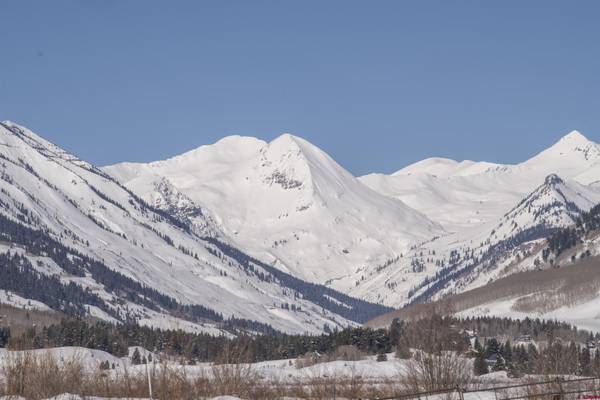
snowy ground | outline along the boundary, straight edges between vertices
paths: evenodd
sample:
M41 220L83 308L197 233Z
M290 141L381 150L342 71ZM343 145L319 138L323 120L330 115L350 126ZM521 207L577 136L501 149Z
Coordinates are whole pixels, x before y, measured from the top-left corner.
M298 382L307 381L316 377L341 378L359 377L369 381L382 381L395 378L404 373L407 367L408 361L395 359L394 354L390 353L387 361L377 362L374 356L370 356L363 360L357 361L336 361L320 363L302 368L297 368L294 360L278 360L255 363L251 365L252 371L257 374L260 379L266 381L283 381ZM108 361L109 365L114 366L113 373L120 374L125 370L134 375L147 373L146 365L132 365L130 357L120 358L99 350L95 350L77 347L61 347L60 348L33 350L27 352L41 358L49 355L60 364L75 361L91 371L98 370L101 363ZM209 362L183 366L173 361L168 361L169 367L184 370L187 376L210 376L213 365ZM12 358L24 353L20 351L9 351L5 349L0 349L0 370ZM162 363L159 356L153 354L154 363L152 368L159 368ZM147 356L148 352L142 348L138 348L142 357ZM134 348L130 348L129 354L133 354Z
M458 313L458 317L489 316L504 317L522 319L536 317L550 320L554 319L571 324L579 328L594 332L600 332L600 298L597 297L592 300L578 304L577 307L568 307L564 306L550 312L536 314L514 311L513 306L517 299L503 299L468 309Z
M255 363L250 365L253 376L265 384L305 385L311 383L316 378L332 379L338 381L353 379L357 379L363 382L376 385L399 381L406 371L411 361L396 359L393 353L389 353L386 361L377 362L373 355L359 361L337 361L325 362L301 368L296 367L295 360L278 360ZM60 364L70 362L74 360L90 371L97 371L101 363L107 362L115 368L110 371L115 376L122 376L125 371L132 376L145 376L148 372L146 365L132 365L130 358L136 348L130 348L129 357L119 358L102 351L75 347L62 347L60 348L33 350L27 352L40 358L50 356ZM192 378L201 376L210 377L214 367L209 362L191 366L183 366L173 361L168 361L168 367L184 372L186 376ZM0 372L9 360L25 353L21 351L9 351L0 348ZM489 384L499 384L513 382L503 373L495 373L485 377ZM158 355L153 353L154 362L151 367L161 369L162 361ZM61 400L82 399L78 396L65 394L52 399ZM150 352L138 347L143 357L147 357ZM218 397L219 400L234 400L236 397ZM472 393L469 399L488 398L486 397L474 397ZM8 397L0 397L0 400L8 400Z
M89 396L84 397L77 395L67 394L63 394L58 396L53 397L46 400L102 400L107 398L97 397L87 397ZM214 400L241 400L237 397L229 396L218 396L211 399ZM27 400L22 397L9 396L0 397L0 400ZM150 400L141 398L137 399L127 398L128 399L122 398L111 398L111 400Z
M399 383L412 361L396 359L391 352L386 361L378 362L372 356L359 361L338 361L326 362L302 368L297 368L294 360L279 360L256 363L250 366L254 377L265 385L310 385L314 378L329 378L338 383L346 379L358 379L367 384L376 386ZM139 374L144 377L147 373L146 365L132 365L130 358L136 348L130 348L129 357L118 358L102 351L73 347L59 348L29 351L39 357L50 355L60 364L76 360L85 368L91 371L98 370L100 363L107 361L116 367L110 371L117 376L125 371L132 376ZM477 378L476 387L483 388L481 392L464 393L464 400L489 400L496 398L494 392L489 390L490 387L517 384L523 381L508 378L505 372L495 372ZM209 362L191 366L182 366L173 361L168 361L168 367L186 372L185 376L191 378L201 376L209 377L213 367ZM0 349L0 371L2 371L8 360L24 353ZM63 394L47 400L84 400L80 395ZM459 398L457 392L426 397L435 400ZM152 368L161 368L162 363L159 356L153 353L153 360L160 360L153 364ZM213 400L236 400L240 398L229 396L214 397ZM538 381L549 380L547 378L528 376L527 380ZM19 400L24 399L19 397L0 397L0 400ZM89 400L102 400L102 397L84 397ZM137 348L145 356L150 355L145 349Z

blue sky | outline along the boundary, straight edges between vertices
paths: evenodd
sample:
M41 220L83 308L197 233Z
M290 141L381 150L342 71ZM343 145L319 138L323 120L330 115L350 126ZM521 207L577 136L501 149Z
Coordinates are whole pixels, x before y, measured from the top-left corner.
M120 161L149 161L171 156L231 134L246 134L269 140L284 132L292 132L319 145L353 173L392 172L411 162L430 156L509 162L521 161L547 146L574 128L600 142L600 1L348 1L60 1L0 1L0 118L20 122L57 144L101 166Z

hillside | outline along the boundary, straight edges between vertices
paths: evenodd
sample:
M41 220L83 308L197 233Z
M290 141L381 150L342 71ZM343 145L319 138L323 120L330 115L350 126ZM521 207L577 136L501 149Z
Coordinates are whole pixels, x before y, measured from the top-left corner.
M574 131L552 146L521 164L507 165L436 158L424 160L389 175L353 176L322 150L296 135L285 134L268 143L251 137L232 136L169 159L145 164L125 163L99 169L11 122L0 126L2 170L0 205L6 280L1 287L3 301L18 306L46 307L73 315L92 316L111 321L134 320L143 325L217 333L239 329L320 332L366 321L393 308L436 300L481 287L520 272L531 271L555 258L543 253L545 240L579 221L600 202L600 189L593 178L600 162L600 147ZM588 244L589 254L597 254L597 243ZM48 279L49 290L40 291L41 280Z
M319 148L296 136L285 134L269 143L246 137L227 137L212 145L207 145L170 159L146 164L120 164L103 169L144 199L151 200L156 192L153 182L166 180L196 203L212 212L211 216L221 230L238 245L255 256L275 263L278 268L295 276L314 282L329 282L333 288L346 291L353 285L357 269L366 264L379 264L396 257L409 249L410 245L444 233L440 226L398 200L378 194L366 187Z
M388 326L394 318L414 318L428 313L433 308L447 314L452 314L463 317L484 316L504 317L521 319L528 318L553 319L567 322L582 329L600 332L600 316L598 312L600 305L600 260L597 242L600 235L600 207L596 206L588 212L581 213L571 225L554 231L547 239L540 241L528 258L533 263L533 268L522 271L512 268L524 263L520 259L509 266L510 272L496 279L490 279L489 283L444 298L429 304L417 304L377 317L365 325L372 327Z
M12 301L18 298L40 302L53 309L80 316L92 316L111 321L133 320L142 325L218 333L238 327L250 327L257 330L270 330L321 332L325 327L344 326L358 322L383 310L380 306L371 305L318 285L308 283L275 269L247 255L223 238L203 210L167 185L158 186L163 199L178 199L178 213L149 204L101 170L46 141L25 128L9 122L0 124L0 223L2 227L1 255L5 266L1 271L0 289L10 292Z

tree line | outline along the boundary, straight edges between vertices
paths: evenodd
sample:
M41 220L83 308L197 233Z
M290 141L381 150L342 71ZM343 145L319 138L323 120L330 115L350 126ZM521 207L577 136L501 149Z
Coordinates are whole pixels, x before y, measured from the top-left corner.
M347 328L320 335L294 335L278 333L263 335L240 334L234 337L185 332L180 330L162 330L130 324L115 325L105 322L92 322L81 319L64 319L59 323L43 327L34 327L19 335L12 337L9 328L0 329L0 344L15 349L78 346L106 351L118 357L127 356L129 346L139 346L154 352L176 357L186 363L222 361L224 349L238 349L240 354L246 355L245 361L256 362L270 360L296 358L310 354L317 356L333 354L341 347L350 346L365 354L378 355L377 360L385 360L385 354L393 352L400 358L415 358L415 351L437 354L452 351L474 359L474 373L481 374L496 370L507 370L513 377L528 374L566 374L591 375L600 373L600 356L594 345L600 338L564 323L536 319L516 320L507 318L485 317L462 319L434 315L415 321L394 320L388 329L375 329L364 327Z
M474 346L475 358L473 366L475 375L482 375L494 371L507 371L509 377L520 377L526 374L547 375L567 375L590 376L600 376L600 351L594 346L587 344L582 345L574 342L564 342L558 338L552 338L541 348L532 343L524 344L513 344L508 340L504 343L500 343L496 338L490 338L483 345L477 340Z

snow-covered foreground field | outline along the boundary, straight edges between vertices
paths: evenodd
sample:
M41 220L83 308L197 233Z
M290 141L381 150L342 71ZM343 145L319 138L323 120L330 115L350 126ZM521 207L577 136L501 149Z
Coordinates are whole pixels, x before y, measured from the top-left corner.
M83 397L78 395L68 394L60 394L62 395L55 396L46 400L104 400L109 398L100 397ZM239 397L227 396L219 396L211 398L211 400L239 400ZM26 400L25 398L16 396L4 396L0 398L0 400ZM150 399L139 398L135 399L129 398L110 398L112 400L148 400Z
M64 394L47 399L48 400L108 400L108 398L98 397L84 397L77 395L67 394ZM464 394L464 400L494 400L495 398L493 392L484 392L480 393L468 393ZM228 396L219 396L211 398L211 400L240 400L240 397ZM21 397L7 397L0 397L0 400L26 400ZM135 399L127 398L110 398L110 400L151 400L141 398ZM433 400L441 399L445 399L444 395L439 395L437 396L431 396L427 398ZM292 398L287 400L293 400Z
M46 399L44 400L106 400L109 398L101 397L91 397L87 396L85 397L77 395L69 394L66 393ZM228 396L219 396L209 399L212 400L240 400L240 397ZM27 400L23 397L17 396L4 396L0 398L0 400ZM110 398L110 400L151 400L147 398L135 398L137 399L129 398Z
M396 379L406 374L411 361L398 359L390 352L387 361L377 362L375 356L369 356L362 360L356 361L336 361L324 362L299 368L295 359L268 361L250 364L244 364L243 368L252 371L254 377L265 382L285 382L292 383L305 382L318 378L360 378L373 382L380 382ZM157 371L165 367L178 371L191 378L196 377L209 377L213 375L215 367L214 363L199 363L195 365L182 365L176 360L166 360L141 348L137 348L143 357L150 354L154 361L148 364L133 365L130 357L119 358L103 351L77 347L63 347L59 348L24 351L11 351L4 349L0 349L0 371L13 360L26 355L31 355L37 359L45 359L49 356L60 365L75 363L85 368L89 372L99 371L102 364L107 362L110 367L106 372L114 376L119 376L126 373L135 376L147 376L148 369ZM136 348L132 347L129 352L131 357Z
M410 393L425 392L425 387L432 387L428 379L434 375L439 380L433 386L447 391L424 396L432 400L488 400L502 398L518 399L531 394L552 394L558 392L587 395L598 394L600 379L571 377L525 376L519 379L509 378L504 370L477 377L472 375L473 361L447 353L448 357L435 358L435 363L446 367L423 371L417 354L411 360L397 359L393 353L389 353L386 360L380 361L373 355L357 361L330 361L309 365L308 358L270 361L247 364L216 365L209 363L182 365L178 360L162 358L141 348L131 347L127 357L119 358L102 351L76 347L64 347L50 349L19 351L0 350L0 400L19 400L23 399L46 400L160 399L179 400L206 399L223 400L254 399L258 400L279 399L295 400L304 399L393 399ZM132 360L137 359L137 352L143 358L151 358L152 362L136 365ZM461 397L455 388L465 390ZM522 387L524 383L535 386Z
M38 399L68 400L91 399L149 399L148 376L152 376L153 398L177 399L206 398L221 400L285 398L291 399L320 398L389 398L397 394L410 392L407 383L417 367L416 361L396 359L393 353L387 354L387 360L378 362L374 355L358 361L330 361L302 367L298 365L298 360L280 360L246 364L221 366L205 363L194 365L182 365L175 360L165 360L138 347L142 357L152 356L152 363L134 365L131 358L136 348L131 348L129 357L118 358L102 351L75 347L25 351L8 351L0 348L0 391L0 400L33 398ZM51 381L41 386L52 385L52 372L73 377L67 379L89 382L90 387L73 387L47 395L1 396L16 393L3 389L26 377L28 368L48 371L37 371L39 378ZM509 378L505 372L496 372L472 380L468 387L486 388L499 385L511 385L523 381ZM464 394L465 400L494 399L494 392L484 391ZM471 375L472 365L469 360L462 360L461 367L467 375ZM446 394L427 397L431 399L459 398L457 393ZM20 375L15 373L19 366L23 367ZM83 374L92 378L85 381ZM252 386L252 391L248 391L247 385ZM188 395L182 397L181 390ZM222 396L229 393L236 396ZM49 388L42 388L40 393ZM12 375L7 374L12 369Z

